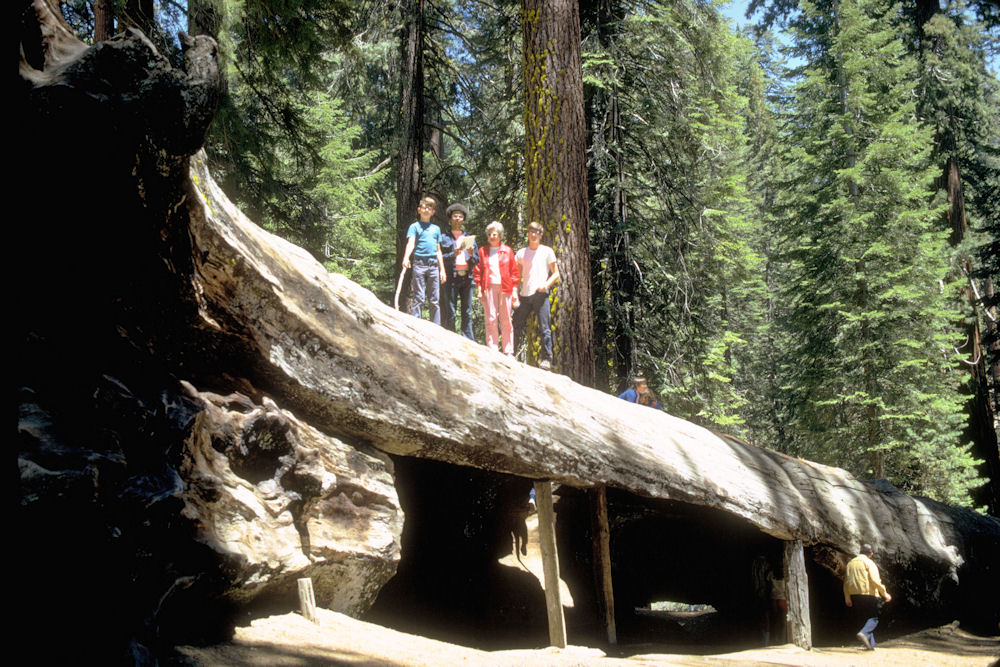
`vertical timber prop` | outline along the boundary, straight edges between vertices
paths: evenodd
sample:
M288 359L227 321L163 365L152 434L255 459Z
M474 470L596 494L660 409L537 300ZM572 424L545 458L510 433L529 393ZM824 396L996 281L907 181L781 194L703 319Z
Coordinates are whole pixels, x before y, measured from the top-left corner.
M300 609L302 616L313 623L317 623L315 596L311 578L306 577L297 579L299 602L300 600Z
M808 579L805 567L804 549L802 540L798 539L784 542L784 577L786 582L787 592L786 637L797 646L806 650L811 650L812 646L811 637L811 625L809 611Z
M593 539L594 574L598 599L598 608L609 645L617 645L617 639L614 598L611 571L610 542L610 533L607 506L607 494L605 485L598 485L589 493L591 509L591 531Z
M536 499L539 518L539 539L543 561L544 585L549 631L550 645L562 648L566 648L566 625L561 601L558 557L556 549L555 524L551 481L540 481L535 483Z

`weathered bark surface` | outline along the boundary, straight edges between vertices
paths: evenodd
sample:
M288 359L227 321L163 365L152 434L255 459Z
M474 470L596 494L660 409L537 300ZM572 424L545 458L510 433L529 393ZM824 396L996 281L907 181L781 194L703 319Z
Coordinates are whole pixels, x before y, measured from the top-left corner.
M809 608L808 577L806 571L802 541L798 540L785 542L783 555L784 567L784 577L786 584L787 619L780 619L779 622L784 621L788 630L788 638L790 642L807 650L812 649L812 635Z
M553 244L560 267L560 279L552 296L553 342L554 368L586 386L594 385L594 331L591 294L586 169L586 132L584 118L579 5L575 0L525 0L522 4L523 70L525 85L525 110L527 222L538 221L545 229L545 243Z
M387 456L376 451L363 452L346 443L317 431L265 398L261 407L238 395L224 397L185 387L202 410L194 415L178 473L183 482L181 515L197 524L196 539L219 553L230 582L225 597L236 602L248 603L259 596L286 593L298 577L312 577L316 602L324 607L356 616L369 608L382 585L393 575L398 560L402 517L392 477L392 465Z
M597 604L598 612L606 634L608 644L612 645L617 644L617 634L614 613L615 606L614 599L610 543L610 530L608 514L606 487L598 485L588 493L591 510L591 532L593 545L594 573L594 585L597 596Z
M17 596L25 641L40 662L70 662L85 654L102 663L149 662L149 653L175 643L222 640L239 617L294 607L296 576L311 576L319 603L357 615L366 610L397 567L402 519L388 457L382 452L320 432L264 396L243 377L242 329L223 333L198 313L200 285L193 279L197 256L186 200L199 194L191 186L188 159L202 144L219 94L214 40L186 37L186 71L177 71L136 31L89 48L74 39L52 3L37 1L23 17L17 128L32 144L16 153L20 179L13 187L25 201L43 202L35 215L12 230L20 274L12 308L17 313L13 369L18 402L16 552L25 594ZM49 637L53 608L63 620L58 642Z

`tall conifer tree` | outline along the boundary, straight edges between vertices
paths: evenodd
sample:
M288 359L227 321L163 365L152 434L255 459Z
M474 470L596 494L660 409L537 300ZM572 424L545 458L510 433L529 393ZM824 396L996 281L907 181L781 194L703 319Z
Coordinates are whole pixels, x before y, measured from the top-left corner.
M595 316L600 332L598 358L607 387L618 391L635 370L646 373L670 413L739 432L741 393L735 389L734 349L744 345L752 289L760 264L750 242L756 235L744 187L743 102L738 92L738 63L750 46L745 39L729 35L717 11L698 2L645 3L639 11L628 3L588 2L584 58L590 133L589 164Z
M823 9L804 2L805 19L814 32L801 36L811 57L804 80L795 88L795 121L789 157L796 169L787 225L793 281L786 294L793 306L789 322L800 343L794 353L795 377L789 389L800 399L795 409L795 435L813 457L843 465L863 476L885 477L906 491L929 494L945 501L968 502L968 489L975 484L974 462L960 436L963 400L951 353L957 341L949 325L956 306L956 284L949 282L947 236L935 225L941 210L928 205L934 173L929 158L931 131L916 120L915 67L886 18L889 9L871 0L835 0Z
M988 228L998 220L996 192L1000 185L1000 101L996 99L996 79L986 72L987 33L980 24L973 22L964 2L950 3L943 9L937 1L917 3L912 29L916 36L914 50L920 62L920 113L934 129L934 154L941 171L938 187L947 193L948 209L940 224L950 230L951 243L956 249L956 270L963 274L966 311L960 325L965 337L965 344L958 349L968 373L970 393L968 431L973 441L975 454L984 461L983 471L989 480L976 494L977 500L987 505L993 515L1000 515L1000 458L995 421L994 402L990 400L988 367L992 357L987 348L993 341L982 342L984 328L989 339L991 320L982 296L992 291L992 273L977 269L977 264L989 264L998 260L977 257L970 239L973 228L979 226L993 236L992 243L997 246L997 232Z
M522 20L523 40L523 74L525 85L525 109L527 212L528 220L540 222L554 243L560 266L560 280L553 299L553 351L555 368L583 384L592 386L594 379L594 353L585 157L585 133L580 48L581 43L579 9L576 0L523 0Z

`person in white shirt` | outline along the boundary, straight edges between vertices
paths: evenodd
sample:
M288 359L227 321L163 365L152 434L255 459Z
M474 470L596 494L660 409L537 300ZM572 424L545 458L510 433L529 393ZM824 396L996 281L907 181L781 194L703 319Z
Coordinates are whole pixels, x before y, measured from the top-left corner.
M539 367L547 370L551 368L552 354L552 339L550 325L550 310L549 291L560 277L555 254L551 247L541 244L543 233L542 226L537 222L533 222L528 225L528 246L517 251L515 259L520 271L519 301L514 312L513 323L515 343L515 349L519 349L529 315L534 312L537 316L541 339L541 348L539 356Z

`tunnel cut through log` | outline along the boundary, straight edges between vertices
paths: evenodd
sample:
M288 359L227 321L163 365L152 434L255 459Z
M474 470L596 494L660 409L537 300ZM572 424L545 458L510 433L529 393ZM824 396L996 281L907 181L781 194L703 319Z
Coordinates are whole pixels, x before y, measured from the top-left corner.
M759 647L768 628L772 644L791 642L831 645L849 641L857 630L842 600L840 570L848 555L825 545L799 545L766 534L741 517L695 504L646 498L620 489L606 488L617 636L621 646L643 642L696 646ZM401 561L396 576L383 588L367 619L401 630L469 646L488 649L543 647L549 644L544 592L538 579L524 569L503 565L497 560L515 551L532 479L420 458L394 456L397 488L405 515ZM568 643L605 646L608 639L601 608L599 584L595 581L591 491L560 484L554 488L560 574L572 593L573 606L565 609ZM761 583L760 563L778 579L786 568L786 555L799 558L799 571L804 574L803 617L810 625L803 636L786 630L784 615L771 607L769 583ZM711 606L716 612L697 614L682 624L675 618L652 612L649 604L665 600ZM914 628L903 596L882 627L887 636ZM893 582L890 568L885 570L888 581L903 593L903 583Z
M618 639L623 644L645 641L696 641L700 638L644 612L654 602L667 601L714 606L727 638L734 642L753 642L761 635L760 622L770 597L762 599L755 589L753 568L755 559L763 558L772 572L782 572L783 542L758 530L747 522L720 511L689 504L643 498L618 489L606 489L610 529L611 559ZM578 632L599 634L599 593L594 585L589 512L586 494L563 485L558 506L560 552L563 574L575 598L574 627ZM712 632L720 642L724 637Z
M423 459L394 456L397 491L405 515L401 559L396 576L385 585L365 619L404 631L481 649L544 647L548 645L545 595L537 578L526 570L503 565L497 560L512 553L526 534L524 524L532 479Z
M958 618L975 631L995 633L999 616L1000 521L902 493L883 481L862 481L839 469L772 452L576 384L564 376L525 366L434 325L395 311L346 277L330 273L306 251L266 232L241 214L212 177L202 145L220 90L215 44L203 35L187 45L184 72L175 69L137 32L89 48L73 36L54 0L35 0L21 8L19 77L15 92L19 136L16 189L24 200L45 202L33 224L15 226L22 275L15 294L15 384L25 425L18 438L20 555L29 622L47 612L47 600L58 597L77 621L70 651L105 636L90 652L119 654L125 647L154 645L229 632L227 614L205 613L213 603L246 596L245 578L231 576L231 551L188 520L181 495L198 481L179 475L188 430L179 417L190 414L178 382L224 396L237 392L295 416L323 437L337 438L357 453L378 451L497 471L473 478L493 489L491 474L508 473L526 490L532 477L587 489L599 483L651 498L687 501L679 526L724 512L783 540L802 539L812 609L822 609L820 633L842 607L835 574L818 587L816 571L835 573L863 541L873 543L895 599L892 606L928 627ZM395 546L381 540L353 561L379 574L337 577L365 594L341 596L336 603L362 607L395 565ZM273 456L234 459L242 474L270 485ZM279 528L267 531L294 560L319 546L303 532L285 542ZM396 518L388 502L357 506L385 513L370 531L393 542ZM438 582L450 583L488 560L474 553ZM269 428L247 436L264 448L283 434ZM253 572L271 584L288 572L267 566ZM463 510L473 518L484 493L476 487ZM91 545L68 560L62 553L64 543ZM78 164L87 155L86 168L55 173L51 165ZM96 595L64 595L66 580ZM88 601L97 595L118 603L97 611ZM488 627L478 607L467 621ZM453 550L429 539L427 552ZM91 129L90 137L66 132L82 125ZM458 521L459 537L478 523ZM507 607L486 601L494 617ZM52 266L70 279L52 281ZM108 401L99 413L89 408L93 401ZM206 526L229 516L208 514ZM178 572L178 551L190 569ZM127 394L136 410L120 408Z
M549 645L544 593L537 578L525 571L496 562L518 548L517 533L523 523L532 479L417 458L393 457L400 503L405 513L401 560L396 576L384 587L367 618L392 628L486 649L539 647ZM730 514L694 505L648 499L615 488L606 489L617 628L623 644L645 642L760 644L764 609L770 605L769 593L755 590L754 560L763 558L780 579L785 543ZM587 491L563 485L556 487L557 539L562 576L572 592L574 605L566 609L568 643L605 645L608 639L599 586L593 567L593 507ZM637 610L659 600L709 604L718 611L687 631ZM783 639L783 619L772 618L774 640ZM824 571L818 577L830 588L832 575ZM803 560L811 569L822 569L809 558Z

